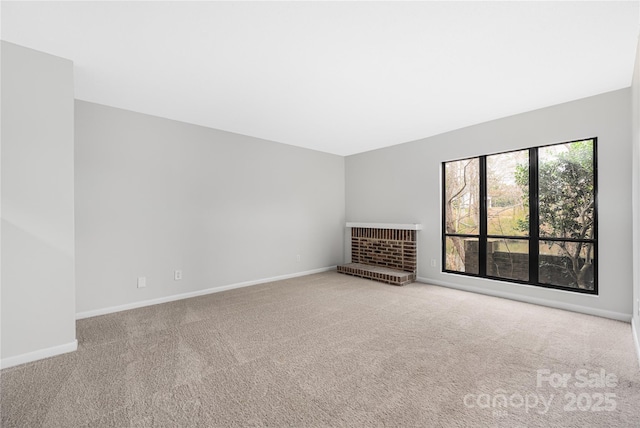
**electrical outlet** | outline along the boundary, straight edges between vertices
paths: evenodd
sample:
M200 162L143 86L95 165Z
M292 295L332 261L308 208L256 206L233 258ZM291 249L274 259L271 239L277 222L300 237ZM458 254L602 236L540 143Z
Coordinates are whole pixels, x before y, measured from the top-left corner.
M137 280L137 288L142 288L146 287L146 277L138 277Z
M182 280L182 270L175 270L174 273L174 280L179 281L177 280Z
M433 268L437 267L437 263L436 259L431 259L431 267L435 267Z

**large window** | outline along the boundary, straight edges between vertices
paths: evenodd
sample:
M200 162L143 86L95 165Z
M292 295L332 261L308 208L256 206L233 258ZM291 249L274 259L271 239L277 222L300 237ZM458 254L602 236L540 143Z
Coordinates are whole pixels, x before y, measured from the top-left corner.
M443 163L443 271L588 293L597 294L596 138L477 157Z

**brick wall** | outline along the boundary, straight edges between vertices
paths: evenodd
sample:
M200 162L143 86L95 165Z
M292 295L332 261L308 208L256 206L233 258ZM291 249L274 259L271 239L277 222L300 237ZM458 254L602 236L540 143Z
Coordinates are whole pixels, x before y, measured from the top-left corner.
M384 267L415 273L417 270L417 255L416 234L416 230L379 229L367 228L352 228L352 262Z

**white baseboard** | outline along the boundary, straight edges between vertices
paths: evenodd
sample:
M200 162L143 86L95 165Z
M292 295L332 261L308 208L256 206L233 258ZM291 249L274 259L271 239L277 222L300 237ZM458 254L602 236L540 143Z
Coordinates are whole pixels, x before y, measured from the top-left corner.
M424 278L418 277L417 281L423 283L436 285L481 294L529 303L549 307L560 309L617 320L627 322L631 322L632 316L629 314L587 307L583 306L527 296L511 293L492 290L486 290L473 287Z
M246 287L260 284L282 280L334 270L336 269L336 265L317 269L274 277L260 279L211 288L147 300L82 312L76 313L76 319L82 319L102 315L148 306L180 300L210 294L238 288Z
M5 358L0 361L0 368L3 369L15 366L58 355L70 352L77 351L78 343L76 339L73 342L43 349L11 357Z
M640 338L638 335L639 332L636 326L635 318L634 320L633 318L631 323L632 327L632 331L634 342L639 364L640 366Z

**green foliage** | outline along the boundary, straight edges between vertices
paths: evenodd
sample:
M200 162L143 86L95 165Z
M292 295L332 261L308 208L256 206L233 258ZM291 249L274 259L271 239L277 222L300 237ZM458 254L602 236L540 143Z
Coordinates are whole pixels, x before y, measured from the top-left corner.
M522 219L517 219L517 223L515 226L516 229L523 232L529 232L529 226L530 222L529 213L529 165L520 164L516 166L515 173L515 182L522 190L523 205L526 211L526 216Z
M594 199L593 140L579 142L567 144L568 150L555 154L548 148L540 148L540 160L538 169L539 193L539 216L541 236L550 237L559 237L579 239L588 239L593 234L594 210ZM528 208L529 192L529 176L528 165L520 165L516 166L515 180L523 192L523 202ZM522 231L529 228L528 214L526 219L520 222L519 227Z
M595 210L593 140L587 140L559 146L544 147L538 150L539 159L538 170L538 205L540 238L548 237L586 240L594 237ZM548 241L549 248L554 247L568 260L566 272L572 278L571 282L581 288L591 288L593 284L590 277L592 243L582 242ZM529 194L528 165L517 165L514 179L523 191L524 204L528 202ZM520 222L519 227L528 229L528 217L526 221Z
M499 207L493 207L488 209L488 217L487 222L488 234L492 235L515 236L524 236L528 235L528 227L524 228L520 227L521 223L526 223L526 216L529 210L522 207L521 198L516 202L518 203L505 208Z
M541 156L539 167L539 213L541 234L545 236L581 239L589 238L593 233L594 211L594 197L593 142L589 140L570 144L568 150L551 156Z

